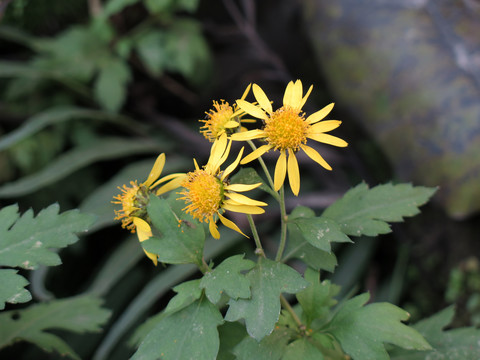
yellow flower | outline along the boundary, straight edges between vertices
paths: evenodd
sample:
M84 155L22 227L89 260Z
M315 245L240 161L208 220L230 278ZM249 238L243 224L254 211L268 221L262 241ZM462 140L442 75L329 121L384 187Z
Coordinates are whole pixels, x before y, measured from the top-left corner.
M242 141L256 139L263 139L266 143L242 159L241 165L256 159L271 149L281 152L275 166L274 183L274 188L277 192L284 183L287 171L291 190L297 196L300 188L300 177L296 153L301 149L313 160L328 170L333 169L316 150L306 144L308 139L340 147L344 147L348 145L344 140L326 133L338 127L342 121L334 120L321 121L329 114L333 107L333 103L305 118L305 114L302 109L313 87L311 86L304 97L301 80L290 81L286 88L283 100L283 106L273 112L271 101L257 84L252 85L253 92L258 105L253 104L241 99L237 101L238 106L247 113L264 121L264 128L233 134L231 139Z
M136 229L140 243L152 236L150 225L143 219L148 217L146 208L149 201L149 196L153 189L163 183L155 192L156 195L160 195L174 189L179 187L185 176L184 174L171 174L158 180L165 164L165 154L161 153L158 157L146 181L138 185L136 180L130 182L130 186L126 185L118 187L122 192L118 195L114 196L115 201L111 203L123 205L121 210L115 210L115 220L122 220L122 227L127 229L134 233ZM145 251L146 255L157 265L157 255Z
M242 122L255 122L255 120L241 118L246 114L243 110L239 109L235 103L233 107L227 102L221 100L221 102L213 101L213 105L214 109L210 109L206 114L206 120L198 120L201 122L206 123L200 128L200 132L204 135L205 138L211 142L213 142L229 130L232 131L240 126ZM249 84L241 98L244 99L247 95L251 86Z
M183 200L187 206L183 210L202 222L208 222L210 233L216 239L221 238L216 223L219 218L221 223L245 236L236 224L222 215L225 210L248 214L260 214L265 212L260 206L266 206L267 204L263 202L251 199L244 195L237 193L254 189L261 185L261 183L253 184L230 184L227 179L229 175L233 172L238 165L243 154L243 147L240 151L235 161L231 164L222 172L219 167L224 163L229 155L232 141L227 139L227 135L223 134L212 146L210 156L206 165L201 169L194 159L195 170L188 173L186 178L181 185L185 189L179 194L184 195L178 199Z

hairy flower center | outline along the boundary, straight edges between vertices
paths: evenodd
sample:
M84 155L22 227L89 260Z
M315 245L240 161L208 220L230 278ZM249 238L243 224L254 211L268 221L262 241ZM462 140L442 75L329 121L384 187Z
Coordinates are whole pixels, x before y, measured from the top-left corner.
M298 110L283 106L271 114L267 120L265 120L265 126L264 130L266 135L266 141L276 149L284 150L290 149L297 151L300 145L306 143L307 139L307 131L310 125L305 120L303 114L299 114Z
M182 185L186 190L180 194L185 195L180 199L184 199L187 205L183 210L190 214L195 218L201 221L211 218L218 210L223 199L223 183L218 178L203 170L196 170L196 171L188 173L188 176Z
M223 99L221 104L215 101L213 102L215 110L213 109L206 113L208 120L199 120L206 124L200 128L205 138L212 142L225 130L225 125L231 118L233 114L233 109L228 102L223 102Z
M124 185L122 187L118 187L122 193L113 198L117 201L112 201L112 203L119 204L123 205L121 210L115 210L115 216L114 220L122 220L122 227L131 231L131 232L135 232L135 226L132 218L133 214L139 211L140 209L137 199L137 195L139 192L140 188L137 183L137 181L131 181L130 186Z

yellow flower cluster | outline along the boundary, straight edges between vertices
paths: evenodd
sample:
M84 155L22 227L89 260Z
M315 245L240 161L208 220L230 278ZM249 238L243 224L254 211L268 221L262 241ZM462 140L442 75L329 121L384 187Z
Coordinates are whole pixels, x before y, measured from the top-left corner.
M146 181L139 185L134 181L120 188L121 194L115 196L113 202L122 206L122 210L116 210L116 219L122 221L122 226L138 234L139 241L144 241L153 235L146 210L150 193L160 195L177 188L181 188L178 199L185 202L183 210L194 218L207 223L211 234L216 239L221 238L217 225L218 219L225 226L246 236L235 223L224 216L225 211L249 214L262 214L267 203L252 199L240 193L258 188L262 184L231 184L228 178L238 165L257 159L270 150L277 151L279 155L274 172L274 190L278 191L284 183L287 173L292 192L297 196L300 188L300 175L296 155L300 150L327 170L331 170L330 166L316 150L307 144L308 139L340 147L348 146L344 140L326 133L338 127L342 121L334 120L321 121L332 111L333 104L328 105L322 109L306 117L302 109L312 90L312 85L304 96L301 80L287 84L283 100L283 106L274 110L271 102L259 85L248 86L241 98L232 106L226 101L213 102L213 109L207 112L206 120L199 120L205 124L199 130L212 144L209 158L205 166L200 167L194 158L194 170L187 173L172 174L159 179L165 163L165 155L161 154L155 163ZM242 147L235 160L222 171L221 167L229 156L233 141L250 141L255 139L262 140L263 144L243 158L244 147ZM247 114L262 120L262 128L247 130L241 123L257 122L253 119L243 119ZM251 88L256 102L249 102L245 100ZM157 255L146 252L147 256L156 264ZM155 190L161 183L165 183Z

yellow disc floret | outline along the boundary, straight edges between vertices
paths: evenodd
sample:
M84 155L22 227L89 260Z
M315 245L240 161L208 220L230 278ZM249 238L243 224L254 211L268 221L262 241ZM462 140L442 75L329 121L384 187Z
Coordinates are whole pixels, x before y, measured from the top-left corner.
M297 110L287 106L283 106L271 114L265 121L265 126L264 130L265 134L265 140L276 149L284 150L291 149L294 151L298 150L301 144L305 144L307 140L307 133L310 126L305 120L303 114L299 114Z
M224 197L224 184L220 179L204 170L198 169L187 174L187 178L181 185L187 190L180 193L185 196L181 198L185 200L188 205L182 210L191 214L194 218L198 219L202 222L205 220L211 220L213 216L219 209Z
M220 136L226 129L230 125L226 125L232 120L234 112L232 106L230 106L228 102L221 100L221 104L216 101L213 102L214 108L207 112L206 111L207 120L199 120L205 123L205 125L201 127L201 131L206 139L212 142Z
M117 201L112 201L112 203L119 204L123 207L121 210L115 210L115 216L114 220L122 220L122 227L131 231L132 233L135 232L135 226L132 218L139 215L146 204L144 191L142 189L142 185L138 186L137 181L130 181L130 186L124 184L123 187L118 187L121 191L121 193L113 198Z

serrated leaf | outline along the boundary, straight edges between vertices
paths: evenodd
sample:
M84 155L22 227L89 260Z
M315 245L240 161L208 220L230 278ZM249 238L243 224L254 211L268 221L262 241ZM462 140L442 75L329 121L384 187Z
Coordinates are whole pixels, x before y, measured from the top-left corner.
M305 360L323 360L324 358L323 354L317 347L312 344L305 337L300 339L296 340L288 345L285 350L284 357L283 355L282 360L296 360L300 359Z
M13 303L11 304L29 302L32 298L30 292L23 288L30 283L22 276L17 274L17 270L9 269L0 269L0 283L2 284L0 288L0 310L3 310L5 307L5 303Z
M52 329L59 330L65 330L77 333L92 332L97 332L101 330L100 326L106 322L110 315L110 311L105 309L101 308L101 300L93 297L82 296L33 305L28 308L16 311L9 311L0 313L0 348L10 345L17 341L27 341L33 343L48 352L55 351L62 355L65 355L75 359L79 359L78 355L59 337L47 331Z
M278 195L273 189L266 185L264 181L258 174L255 169L249 167L245 168L241 168L238 172L234 174L231 178L232 183L248 184L252 184L261 183L260 187L258 188L262 190L276 198Z
M330 308L338 302L333 298L340 292L340 287L334 284L331 284L329 280L320 281L319 276L319 272L311 269L312 268L307 268L304 275L305 280L309 281L309 286L305 289L297 293L296 296L301 306L307 327L309 327L314 319L323 319L328 313Z
M349 237L345 235L345 233L341 231L340 226L334 221L330 219L322 217L312 217L310 218L298 218L288 222L287 226L291 227L296 226L305 240L315 247L328 253L332 252L330 242L336 242L341 243L348 242L352 242Z
M390 184L379 185L373 188L369 189L365 182L350 190L340 199L327 208L321 216L334 220L340 225L343 232L348 235L357 236L363 235L374 236L387 233L391 231L390 227L387 222L400 222L405 217L413 216L419 213L418 207L426 203L436 190L435 188L430 188L418 186L414 187L410 184L400 184L396 185Z
M452 360L480 359L480 330L473 327L467 327L454 329L443 331L451 322L454 316L454 307L451 306L430 317L419 322L413 326L417 330L423 335L428 342L432 345L433 349L429 351L410 351L399 349L390 352L392 360L422 360L426 359L435 360L441 360L445 359Z
M199 301L197 301L180 311L160 320L156 327L152 330L142 342L137 352L133 355L132 360L155 360L160 358L165 360L174 359L210 360L215 359L219 348L219 339L217 326L223 322L222 316L218 309L206 299L204 298Z
M333 252L329 253L319 249L310 244L304 237L300 230L297 226L287 223L289 234L287 245L284 255L284 260L291 258L297 258L304 262L309 266L317 270L325 270L331 272L333 272L338 260ZM296 207L289 216L289 221L296 221L297 219L312 218L316 215L310 208L304 207Z
M281 327L272 332L271 334L265 337L260 342L251 337L246 337L232 350L238 360L249 360L253 359L258 360L277 360L281 359L289 341L294 334L293 331L287 328Z
M296 293L306 287L308 284L297 271L287 265L266 259L261 259L261 261L246 275L251 284L251 298L247 299L229 300L229 308L225 317L226 321L235 321L244 317L248 334L258 341L273 331L276 322L278 321L280 312L280 294L284 292L289 293Z
M94 93L97 99L104 109L109 111L116 112L120 109L124 102L126 97L126 88L127 84L130 79L130 71L127 65L122 60L113 58L109 60L107 65L102 67L94 86Z
M201 264L205 235L203 228L199 222L194 220L189 215L182 213L178 219L169 205L167 200L151 195L147 210L155 228L162 234L158 237L153 237L141 243L142 247L147 251L158 255L158 260L161 262L175 264L184 264L188 263Z
M165 310L166 313L173 313L178 311L188 306L200 298L202 294L202 291L200 287L200 278L195 280L187 281L180 284L174 287L173 289L177 294L169 302Z
M104 138L87 146L76 147L58 158L47 167L36 173L22 178L14 182L6 184L0 187L0 198L12 198L28 194L49 185L94 162L138 154L153 153L159 152L162 148L158 143L146 141L133 140L129 140L121 138Z
M60 256L51 249L60 249L74 243L78 240L77 233L86 231L94 222L94 216L81 213L77 210L72 210L59 214L59 204L53 204L39 212L37 216L33 217L33 211L29 210L21 216L16 212L18 207L13 205L0 210L0 256L0 266L19 267L32 270L41 265L53 266L61 264Z
M224 291L231 298L235 299L242 298L249 298L251 294L250 291L250 282L242 272L251 269L256 265L252 260L243 259L245 255L236 255L226 259L211 271L205 274L201 281L200 286L205 289L206 296L213 303L217 303L220 299Z
M324 330L336 338L344 351L355 359L363 359L390 360L383 343L390 343L408 349L426 350L432 348L417 330L402 323L409 318L409 314L405 311L389 303L373 303L366 306L362 306L369 300L369 293L364 293L346 301L333 318L329 325Z

